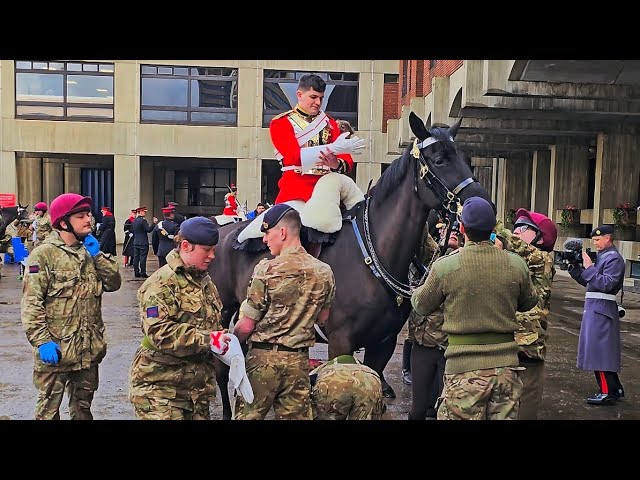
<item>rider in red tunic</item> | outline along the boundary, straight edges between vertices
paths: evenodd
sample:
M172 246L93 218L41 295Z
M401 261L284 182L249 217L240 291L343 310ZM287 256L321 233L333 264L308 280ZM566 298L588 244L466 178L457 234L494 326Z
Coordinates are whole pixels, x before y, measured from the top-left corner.
M238 216L237 209L238 206L236 198L237 188L234 183L229 186L231 191L225 195L225 207L223 211L223 215Z
M308 201L318 180L327 172L348 173L353 167L353 160L350 154L336 155L332 152L320 153L320 166L302 175L301 148L328 144L332 143L340 136L341 132L336 121L320 110L325 93L326 83L322 78L316 75L306 75L300 79L297 91L297 104L295 108L277 116L270 122L270 136L276 152L276 156L282 165L283 174L278 184L279 192L275 204L295 200Z

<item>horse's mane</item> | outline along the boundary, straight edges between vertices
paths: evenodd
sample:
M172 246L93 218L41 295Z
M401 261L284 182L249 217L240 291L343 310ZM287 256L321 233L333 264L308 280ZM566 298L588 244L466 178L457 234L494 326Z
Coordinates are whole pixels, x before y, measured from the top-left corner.
M410 152L413 145L409 145L401 156L394 160L383 173L376 184L371 188L371 196L375 195L375 199L382 200L386 199L389 194L396 189L406 174L411 158Z

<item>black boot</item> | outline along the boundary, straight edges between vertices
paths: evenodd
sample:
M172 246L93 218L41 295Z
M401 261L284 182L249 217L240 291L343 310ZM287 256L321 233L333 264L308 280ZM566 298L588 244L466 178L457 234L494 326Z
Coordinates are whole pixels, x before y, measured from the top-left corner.
M412 384L411 369L411 364L410 362L413 343L412 340L407 338L404 342L403 346L402 359L402 380L404 384L410 385Z

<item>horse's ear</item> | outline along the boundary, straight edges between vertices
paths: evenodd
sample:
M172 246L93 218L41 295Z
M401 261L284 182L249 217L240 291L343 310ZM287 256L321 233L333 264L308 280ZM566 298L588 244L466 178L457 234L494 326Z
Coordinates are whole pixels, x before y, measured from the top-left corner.
M430 135L424 123L414 112L410 112L409 117L410 128L415 136L421 141L425 140Z
M451 138L455 139L455 137L460 126L462 121L462 117L461 117L449 128L448 132L451 137Z

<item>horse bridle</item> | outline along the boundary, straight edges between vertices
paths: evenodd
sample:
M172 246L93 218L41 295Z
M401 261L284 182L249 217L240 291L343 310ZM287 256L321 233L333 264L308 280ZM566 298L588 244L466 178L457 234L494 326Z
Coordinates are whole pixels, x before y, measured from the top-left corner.
M416 160L416 169L414 177L414 191L418 195L418 178L424 181L426 185L440 201L441 208L437 211L445 217L447 225L446 238L440 249L440 254L444 253L454 220L461 210L461 203L458 195L465 188L478 180L473 177L467 178L458 184L453 190L449 189L439 177L432 172L422 152L423 149L440 141L431 136L421 142L415 139L411 154ZM375 251L369 228L369 207L371 196L367 196L365 200L363 219L365 239L370 255L367 255L363 248L356 222L352 220L357 238L365 256L365 262L371 269L376 277L384 281L386 285L395 293L398 306L402 303L403 298L410 298L416 288L424 282L428 273L429 267L416 285L408 285L396 279L384 268ZM430 265L440 256L435 254L428 265ZM449 138L453 143L453 138Z

